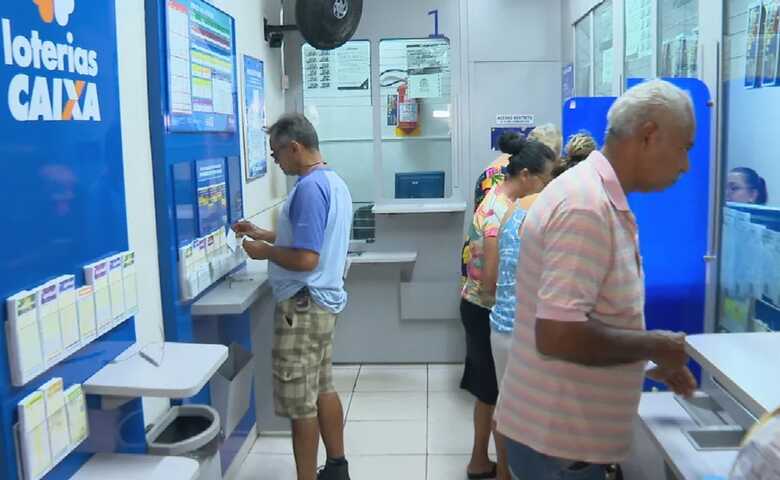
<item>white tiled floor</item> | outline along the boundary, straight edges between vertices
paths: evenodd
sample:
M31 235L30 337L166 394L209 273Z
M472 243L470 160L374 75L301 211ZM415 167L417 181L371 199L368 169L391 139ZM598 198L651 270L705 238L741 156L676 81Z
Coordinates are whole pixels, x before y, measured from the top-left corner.
M334 368L334 382L342 400L346 415L345 444L350 465L350 475L353 480L464 480L472 442L473 431L472 422L473 398L458 388L463 365L374 365L368 366L340 366ZM296 480L290 437L260 437L238 475L238 480ZM324 462L324 446L320 446L320 460Z

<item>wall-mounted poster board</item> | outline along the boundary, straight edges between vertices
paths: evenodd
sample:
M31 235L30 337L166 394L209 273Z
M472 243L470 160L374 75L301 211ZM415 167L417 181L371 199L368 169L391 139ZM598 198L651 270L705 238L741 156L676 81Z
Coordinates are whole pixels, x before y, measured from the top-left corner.
M203 237L225 226L228 220L227 193L225 162L224 158L198 160L196 164L197 192L198 205L199 235Z
M762 67L761 63L762 53L762 38L764 23L764 6L760 3L754 3L749 7L747 18L746 67L744 84L746 88L755 88L761 86L761 77Z
M366 40L352 40L333 50L318 50L307 43L302 46L304 99L307 104L371 105L370 72L371 66L370 62L371 48L370 42Z
M265 125L266 121L265 100L264 64L260 60L244 55L244 148L246 167L246 175L248 182L266 175L267 170L267 155Z
M0 190L5 195L0 217L6 233L0 240L0 349L0 479L35 478L45 474L46 480L69 480L99 447L139 453L138 444L145 448L141 400L134 400L99 418L92 396L86 408L78 397L78 418L64 419L62 388L83 383L135 342L135 321L118 320L125 309L125 295L137 305L145 301L137 290L124 290L123 255L129 248L128 241L120 105L115 1L0 1L0 26L3 61L0 65L0 163L5 174L0 177ZM44 401L51 414L47 414L53 435L41 435L40 396L29 405L22 401L55 378L63 379ZM17 428L34 410L37 420L27 424L33 429ZM85 439L87 443L74 452L64 445ZM103 306L99 325L95 320L96 300ZM77 433L74 442L65 441L69 426ZM121 423L122 441L100 443L100 439L117 439ZM99 264L100 278L89 278L87 272L95 272ZM90 429L82 430L85 413L89 420ZM45 458L51 442L52 458Z
M234 24L232 17L201 0L167 0L166 6L168 87L168 110L167 127L170 132L235 132L237 115L234 106L234 95L236 91L235 68Z

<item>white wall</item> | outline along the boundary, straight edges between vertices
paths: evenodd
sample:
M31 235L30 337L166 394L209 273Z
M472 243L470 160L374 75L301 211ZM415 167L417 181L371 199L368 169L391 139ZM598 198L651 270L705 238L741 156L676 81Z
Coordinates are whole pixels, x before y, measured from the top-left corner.
M484 169L498 154L490 149L490 129L495 126L496 115L502 113L535 114L536 124L550 123L561 124L561 64L562 37L561 30L562 4L561 0L547 0L543 2L532 0L466 0L465 16L462 20L468 47L466 57L468 76L465 87L468 91L464 128L465 152L462 159L464 175L464 190L469 207L469 212L473 211L473 190L476 180ZM471 218L469 213L466 218L467 226Z
M146 51L144 39L146 34L144 0L117 0L116 5L122 134L129 245L137 254L138 275L139 313L136 317L137 340L143 344L162 340L162 320L151 149L149 130ZM284 107L283 93L281 89L281 61L279 52L268 49L263 39L262 15L278 18L280 5L279 0L220 0L213 2L236 18L237 50L240 55L246 53L265 61L267 110L269 121L281 113ZM276 198L285 196L286 188L282 173L271 161L267 176L243 186L246 217L257 215L255 221L268 228L272 224L270 216ZM168 408L168 400L144 399L144 414L147 425L152 422Z

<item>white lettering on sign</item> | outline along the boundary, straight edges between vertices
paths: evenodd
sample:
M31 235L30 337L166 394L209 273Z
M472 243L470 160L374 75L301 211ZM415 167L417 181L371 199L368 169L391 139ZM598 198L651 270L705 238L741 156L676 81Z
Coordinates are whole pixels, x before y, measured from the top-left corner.
M18 73L11 78L7 90L7 102L10 114L16 121L101 121L100 100L97 84L90 80L99 76L98 51L83 48L75 44L73 32L65 32L63 41L57 42L41 38L39 30L31 30L29 35L16 33L10 19L2 18L3 63L7 66L33 70L26 73ZM71 1L71 7L56 16L58 25L65 27L76 5ZM41 10L40 15L43 23L52 23L55 17ZM35 74L35 70L46 72L57 72L56 77Z

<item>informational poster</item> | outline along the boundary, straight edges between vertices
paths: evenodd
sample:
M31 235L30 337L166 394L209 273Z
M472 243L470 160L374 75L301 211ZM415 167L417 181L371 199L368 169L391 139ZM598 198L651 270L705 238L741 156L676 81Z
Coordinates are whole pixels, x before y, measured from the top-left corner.
M764 9L761 3L754 3L748 8L747 22L746 61L744 85L748 88L755 88L761 85L761 70L762 38L764 21Z
M439 98L444 96L444 85L449 83L450 79L449 50L449 43L445 40L408 44L406 48L408 74L409 98Z
M370 41L357 40L348 42L334 50L318 50L308 44L302 46L304 98L307 103L321 99L350 99L346 102L351 105L371 105L370 73Z
M267 155L265 126L266 120L265 109L264 66L263 61L244 55L244 146L247 180L257 179L265 175L267 171Z
M562 72L562 97L564 101L569 99L574 96L574 65L570 63L564 66Z
M535 114L506 114L502 113L496 115L496 125L512 125L516 126L529 127L533 128L535 125Z
M223 227L228 223L227 212L227 196L225 163L223 158L200 160L196 162L197 194L199 226L199 236L203 237Z
M380 43L380 77L382 96L397 95L398 87L403 84L408 84L408 98L431 98L446 99L450 97L451 91L451 76L449 52L450 47L447 39L440 38L433 39L385 40Z
M168 58L169 131L177 132L235 132L237 118L234 105L234 94L236 90L233 36L233 20L230 16L201 0L166 0Z
M602 74L601 78L603 83L609 84L611 85L614 72L614 49L612 47L605 49L602 53L602 60L601 64L602 68Z
M780 60L780 1L776 0L765 0L765 10L764 35L763 72L762 85L767 86L778 85L778 67Z
M625 39L626 57L643 57L652 54L652 15L653 9L651 0L626 0L625 5Z

